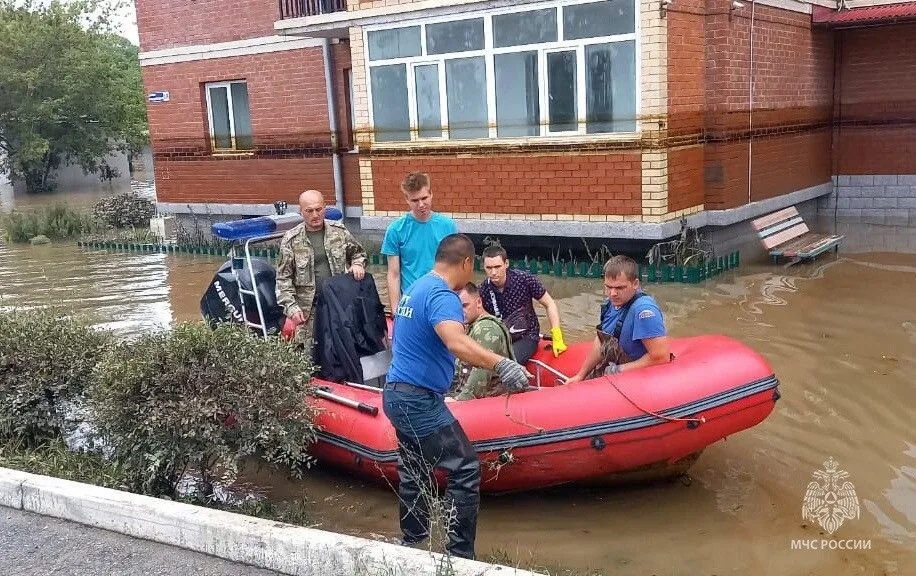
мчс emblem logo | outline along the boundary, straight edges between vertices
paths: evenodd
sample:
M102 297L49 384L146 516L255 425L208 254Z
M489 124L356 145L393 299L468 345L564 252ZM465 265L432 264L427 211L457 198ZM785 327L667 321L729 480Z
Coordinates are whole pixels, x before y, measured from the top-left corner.
M839 463L830 456L824 463L824 470L815 470L807 487L802 506L802 515L805 520L816 520L826 532L831 535L839 529L846 520L859 518L860 512L859 502L853 483L847 480L849 476L848 472L838 469Z

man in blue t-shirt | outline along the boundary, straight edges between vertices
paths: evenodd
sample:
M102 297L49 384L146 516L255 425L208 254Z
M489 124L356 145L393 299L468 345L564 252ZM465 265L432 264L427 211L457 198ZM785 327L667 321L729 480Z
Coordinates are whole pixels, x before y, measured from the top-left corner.
M572 383L602 374L608 375L639 368L669 362L671 357L662 312L653 298L640 290L637 263L627 256L614 256L607 261L604 268L604 281L605 293L608 299L601 308L599 334L581 369L565 383Z
M386 230L381 250L382 254L387 255L387 288L392 312L396 309L402 295L416 280L432 270L436 251L441 240L450 234L457 233L457 226L451 218L432 211L432 198L429 175L422 173L410 173L400 186L406 198L410 211L390 224Z
M456 291L466 285L473 276L474 245L466 235L454 234L444 238L436 249L434 269L412 284L395 307L391 365L383 394L383 409L396 431L399 450L398 462L400 519L404 545L415 545L429 537L429 514L428 499L433 495L429 474L437 467L447 472L446 509L453 509L447 550L458 557L473 558L479 500L480 467L476 451L462 428L446 406L444 396L452 382L456 357L474 366L495 371L509 391L521 391L527 387L529 374L518 363L487 350L465 334L463 307Z

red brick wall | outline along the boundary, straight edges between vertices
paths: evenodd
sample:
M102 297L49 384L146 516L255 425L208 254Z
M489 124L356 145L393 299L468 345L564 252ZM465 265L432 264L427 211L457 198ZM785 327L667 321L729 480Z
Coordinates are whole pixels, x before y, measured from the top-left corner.
M346 146L352 141L351 124L347 95L347 71L351 69L351 56L349 40L347 39L331 46L331 60L334 69L332 73L334 82L334 93L336 105L336 115L340 146Z
M811 28L810 15L759 5L756 9L754 29L754 64L755 85L754 94L755 126L793 125L814 120L827 121L832 106L833 44L831 32ZM706 97L708 108L707 126L719 129L747 129L749 67L750 5L735 11L730 18L727 0L710 0L705 29L706 49Z
M704 147L700 145L695 145L686 148L670 149L668 159L668 212L673 212L704 203L704 184L703 177Z
M135 0L141 51L149 51L181 46L216 43L275 35L274 24L279 18L278 3L274 0L233 0L229 2L213 0Z
M752 175L751 202L781 195L825 183L831 179L832 165L830 153L831 131L827 127L819 130L793 134L755 137L752 143L753 159L751 166ZM707 146L705 164L706 209L723 209L736 207L748 202L748 144L746 140Z
M362 196L359 169L359 158L358 154L343 153L341 157L342 170L343 174L344 200L346 206L362 207Z
M887 27L841 31L838 58L840 76L838 83L840 102L837 111L839 127L836 133L837 143L837 173L842 174L916 174L916 24L901 24Z
M828 127L818 131L782 136L757 138L753 141L752 186L752 201L774 197L828 182L832 175L832 162L829 152L831 141L831 132ZM746 201L746 191L742 199Z
M831 119L833 95L833 40L830 32L811 29L810 15L757 5L754 26L754 72L755 80L753 118L749 117L750 5L729 14L727 0L709 0L707 4L704 35L706 42L706 106L705 203L709 209L733 207L747 202L747 175L748 137L753 135L752 199L766 198L827 182L830 178L831 146L825 131ZM781 171L779 165L793 168Z
M668 64L667 68L668 86L668 136L675 142L682 139L697 141L703 128L705 105L705 19L703 15L706 0L686 0L682 2L675 2L671 11L667 13L668 23Z
M169 90L171 102L148 105L152 148L156 159L157 193L161 202L183 202L267 203L279 199L291 200L306 187L319 187L331 201L334 196L325 85L321 48L143 67L144 84L147 90ZM214 157L210 151L205 99L203 91L204 82L244 79L248 84L251 120L255 149L253 156L229 158ZM361 203L357 160L354 156L343 160L345 196L354 206ZM343 44L334 46L336 98L344 102L343 70L350 66L348 47ZM347 115L343 112L338 118L340 129L348 130Z
M408 172L420 170L430 173L436 209L448 212L522 214L556 213L561 214L641 214L641 153L615 153L590 155L496 155L477 157L449 157L379 158L373 159L373 176L375 208L382 211L398 211L407 208L398 185Z
M157 199L162 202L195 203L199 202L257 204L271 203L276 200L285 200L295 204L300 193L308 187L322 190L328 203L334 203L334 191L330 160L326 158L296 158L282 159L270 158L234 159L228 158L216 160L155 161L155 170Z
M171 102L148 105L150 128L155 154L177 142L183 147L208 145L208 127L202 89L204 83L231 80L245 80L248 85L253 135L256 143L268 144L274 143L300 147L328 144L330 140L322 57L320 47L298 50L143 67L145 90L168 90Z

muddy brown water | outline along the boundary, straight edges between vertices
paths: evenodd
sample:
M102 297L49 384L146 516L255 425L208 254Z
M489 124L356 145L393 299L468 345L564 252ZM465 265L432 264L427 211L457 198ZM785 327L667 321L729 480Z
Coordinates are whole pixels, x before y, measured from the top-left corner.
M656 285L648 287L663 307L672 336L720 333L745 341L768 359L781 381L782 398L764 423L709 447L690 471L690 480L614 489L558 488L541 492L484 498L481 505L477 554L499 553L521 561L620 575L743 574L855 575L916 575L916 244L913 251L873 252L862 246L791 268L754 263L696 286ZM108 253L61 245L31 247L1 245L0 254L0 306L23 307L56 304L91 315L99 325L128 337L199 317L198 300L220 261L214 258L155 254ZM317 527L390 541L397 536L396 500L390 489L364 484L319 466L300 482L266 471L250 471L244 479L273 499L307 498ZM831 537L815 522L802 520L802 501L813 472L829 457L835 458L854 486L860 503L860 516L849 520ZM547 278L548 289L558 302L569 342L589 337L602 296L600 281ZM869 550L796 550L792 540L871 541ZM376 269L377 282L384 287L384 272Z

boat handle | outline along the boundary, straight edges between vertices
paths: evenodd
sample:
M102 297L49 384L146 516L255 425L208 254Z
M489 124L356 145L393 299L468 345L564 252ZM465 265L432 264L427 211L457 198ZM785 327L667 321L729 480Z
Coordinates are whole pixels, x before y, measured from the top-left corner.
M538 386L540 387L540 369L546 370L558 378L562 379L564 383L569 377L558 370L541 361L533 359L530 359L529 362L535 365L538 369L536 374Z

